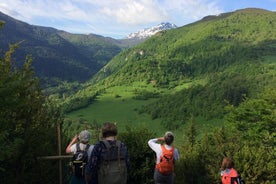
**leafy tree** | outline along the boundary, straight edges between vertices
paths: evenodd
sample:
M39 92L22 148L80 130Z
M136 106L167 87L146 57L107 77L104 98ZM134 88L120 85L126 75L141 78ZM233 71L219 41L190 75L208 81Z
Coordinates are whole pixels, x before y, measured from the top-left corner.
M188 126L186 131L187 139L191 147L192 149L196 143L197 130L196 129L195 123L194 116L192 115L188 123Z
M232 78L231 78L227 80L227 78L223 83L223 90L224 88L223 95L223 99L227 100L229 103L234 105L237 106L244 100L244 98L248 93L248 89L247 87L248 83L244 78L243 76L236 76Z
M55 128L54 126L56 122L61 122L60 115L56 109L51 111L46 99L39 86L39 80L34 77L34 73L31 65L33 60L28 56L26 57L26 61L21 69L13 67L15 64L12 55L19 44L10 45L10 48L3 57L0 57L0 108L0 139L1 143L0 148L0 171L1 183L37 183L41 182L46 183L51 183L57 180L56 172L53 172L55 165L50 166L50 164L39 162L37 158L40 156L50 154L54 154L56 149Z
M126 132L119 134L120 139L127 145L130 156L131 162L131 169L129 174L129 183L134 184L141 184L139 183L148 184L153 183L153 175L155 164L155 153L151 150L147 144L148 140L154 137L154 134L147 129L143 128L134 128L126 127Z
M235 143L232 140L232 150L235 150L231 154L235 160L236 166L249 183L271 183L275 182L275 174L276 169L275 152L276 118L275 113L276 105L275 107L276 97L275 88L268 88L255 99L247 99L236 108L232 106L228 107L229 112L226 118L228 126L228 130L234 135L232 136L240 137L240 144Z
M242 132L243 138L248 141L251 141L252 139L256 139L262 144L269 146L273 146L275 142L271 142L270 140L276 132L276 118L275 111L276 105L275 103L276 99L275 90L271 89L267 89L259 98L253 99L248 99L238 107L236 108L229 106L228 109L231 112L227 115L226 120L232 124L233 124L234 128L240 132Z

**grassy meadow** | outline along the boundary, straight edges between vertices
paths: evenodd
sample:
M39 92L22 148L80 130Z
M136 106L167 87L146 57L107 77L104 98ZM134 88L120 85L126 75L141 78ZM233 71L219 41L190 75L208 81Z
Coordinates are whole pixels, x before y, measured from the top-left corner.
M143 113L139 113L139 109L143 108L143 104L144 105L151 103L159 98L152 98L145 100L141 100L135 99L135 91L141 91L145 90L149 92L157 92L163 95L176 92L182 89L187 88L191 86L200 83L202 84L206 81L202 80L196 80L194 81L190 81L180 86L180 84L174 88L169 88L159 89L155 88L152 84L147 84L143 82L137 82L133 83L133 86L116 86L109 88L103 93L97 97L95 101L87 107L72 112L66 115L65 120L64 128L68 129L68 133L70 136L79 132L80 130L88 128L93 132L94 131L91 125L96 122L97 124L101 124L107 121L116 122L118 126L119 133L126 131L126 127L128 126L132 128L145 128L150 130L158 136L162 136L164 132L168 131L161 123L162 119L157 119L153 120L149 114ZM195 120L199 134L203 132L207 132L209 128L210 129L214 128L214 126L222 126L222 120L213 120L209 122L202 118L198 116ZM178 128L174 130L169 130L174 132L177 138L175 143L181 143L184 138L185 140L185 130L187 123Z

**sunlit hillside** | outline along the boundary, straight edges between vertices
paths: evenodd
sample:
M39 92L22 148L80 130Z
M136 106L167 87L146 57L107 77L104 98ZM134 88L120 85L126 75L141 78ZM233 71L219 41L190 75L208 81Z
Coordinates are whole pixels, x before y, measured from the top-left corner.
M167 128L174 129L185 124L192 115L206 122L213 120L217 126L218 119L223 119L225 112L224 107L229 104L237 106L247 98L253 98L261 94L266 87L274 88L276 83L275 72L275 63L276 17L274 12L258 9L245 9L216 16L210 16L192 24L173 30L161 32L138 46L123 51L115 57L87 83L85 88L74 95L63 99L63 107L68 112L83 107L83 109L70 113L70 117L81 117L90 121L97 120L101 121L116 119L124 125L133 122L140 122L139 117L148 114L150 118L146 122L157 120ZM123 109L124 105L128 103L129 98L131 104L144 104L128 108L128 104L124 110L117 113L118 116L124 117L124 113L132 112L138 117L133 120L125 120L105 111L99 115L91 116L81 113L88 110L92 114L99 114L97 109L106 95L111 96L105 108L117 101L123 101L119 108ZM114 89L115 86L123 86L120 91Z

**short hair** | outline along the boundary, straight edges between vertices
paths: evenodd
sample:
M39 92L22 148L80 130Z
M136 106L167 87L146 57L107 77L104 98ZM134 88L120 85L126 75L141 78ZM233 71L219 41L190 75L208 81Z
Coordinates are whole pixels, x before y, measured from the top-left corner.
M167 145L171 145L172 144L174 140L174 136L172 132L166 132L164 136L164 141Z
M117 134L117 127L115 123L111 122L106 122L103 124L102 131L102 137L105 138L111 136L116 136Z
M233 160L228 157L224 157L222 162L221 169L221 170L230 169L234 167L234 162L232 161Z
M84 130L80 132L78 136L79 141L83 143L88 143L90 139L91 135L91 134L88 130Z

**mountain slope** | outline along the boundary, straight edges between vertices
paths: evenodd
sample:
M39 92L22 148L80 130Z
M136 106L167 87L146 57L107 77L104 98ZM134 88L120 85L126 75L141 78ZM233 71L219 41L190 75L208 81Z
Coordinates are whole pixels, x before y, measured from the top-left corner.
M138 78L143 74L149 77L149 72L156 72L155 67L162 65L162 69L165 70L169 68L168 65L173 64L179 64L183 73L184 74L177 76L188 75L193 75L199 73L207 72L208 67L219 67L219 65L225 65L228 63L232 64L237 60L234 58L243 59L238 56L226 57L226 61L220 60L220 55L231 55L236 54L230 52L239 52L250 45L253 46L265 40L271 40L275 37L274 24L275 13L257 9L247 9L231 13L223 14L219 16L211 16L214 18L204 18L200 21L177 29L159 33L140 45L136 47L120 53L99 72L95 76L94 80L98 81L105 77L115 73L118 75L128 75L128 71L132 71L131 67L138 65L142 68L140 72L136 72L140 75L135 77ZM153 65L151 68L147 67L147 63ZM221 51L218 56L214 51ZM199 64L204 66L195 68ZM241 57L248 57L245 55L241 55ZM190 69L189 73L184 71ZM255 53L250 53L251 51L247 54L257 54ZM217 66L212 66L216 63ZM146 79L151 81L151 78Z
M184 119L190 116L190 113L208 118L220 117L223 116L223 109L227 102L235 106L243 101L244 97L253 97L261 93L264 88L269 87L275 87L276 80L274 76L275 74L276 32L274 31L276 26L276 13L259 9L246 9L215 16L209 16L195 23L173 30L163 31L157 34L136 47L123 51L111 60L90 82L99 89L106 89L119 85L132 86L138 82L143 82L143 85L150 86L156 89L168 89L169 92L158 100L154 104L146 106L143 111L150 113L153 118L160 118ZM88 87L81 92L87 96L93 89L88 83Z
M98 71L99 69L121 50L120 48L113 43L113 41L103 37L95 35L76 35L68 33L51 28L31 25L14 19L0 12L0 21L5 23L0 32L0 40L1 38L0 46L3 51L7 50L9 44L17 43L23 41L14 56L17 62L22 62L27 54L31 54L34 59L33 65L36 73L45 85L47 83L51 85L58 81L85 81Z

